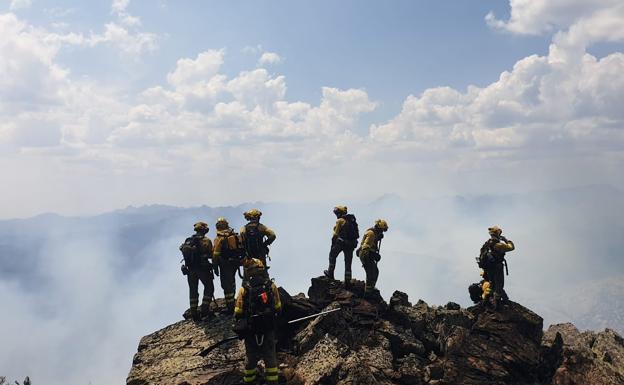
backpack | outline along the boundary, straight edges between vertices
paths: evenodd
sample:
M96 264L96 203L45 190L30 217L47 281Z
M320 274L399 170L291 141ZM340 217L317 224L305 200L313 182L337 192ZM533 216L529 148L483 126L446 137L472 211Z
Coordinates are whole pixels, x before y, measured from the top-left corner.
M482 287L480 283L474 283L469 286L468 290L469 292L470 298L475 304L480 302L481 301L483 292Z
M245 242L244 247L246 252L248 256L252 257L256 257L261 256L266 254L266 248L264 245L264 236L260 230L259 223L250 223L245 226Z
M221 246L223 255L229 260L240 261L245 253L245 249L243 245L242 237L238 233L233 232L228 235L223 237L226 238L222 241Z
M480 250L479 256L477 260L478 266L484 269L496 262L496 258L492 249L492 239L488 239L483 245Z
M262 334L275 328L275 300L272 289L273 281L268 278L268 275L251 276L243 285L246 291L246 313L248 320L248 325L251 331L258 334Z
M184 243L181 244L179 248L183 256L184 260L186 266L194 266L199 264L200 260L200 245L201 237L194 235L185 239Z
M355 216L352 214L348 214L343 217L345 219L345 223L341 228L339 236L343 239L352 243L355 242L357 245L357 241L359 238L359 230L357 222Z

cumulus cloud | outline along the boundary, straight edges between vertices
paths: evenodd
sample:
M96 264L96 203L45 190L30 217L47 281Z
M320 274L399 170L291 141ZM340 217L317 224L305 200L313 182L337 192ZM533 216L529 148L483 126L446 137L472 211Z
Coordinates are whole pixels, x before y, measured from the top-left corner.
M616 8L621 5L621 1L615 0L509 0L511 11L509 20L500 20L491 11L485 18L488 24L492 27L506 30L513 33L534 35L546 33L553 33L561 30L565 30L582 19L591 18L597 13Z
M373 140L385 143L410 142L414 147L448 149L455 147L478 149L515 149L531 153L536 148L547 148L554 153L571 150L569 146L589 148L607 142L622 144L623 134L617 127L624 125L624 113L618 103L624 96L624 77L617 74L624 73L624 53L614 53L599 59L587 53L584 44L573 44L580 41L589 42L617 38L618 34L607 35L582 21L573 25L569 31L556 34L546 56L533 55L518 61L510 71L503 72L497 81L483 87L470 86L465 92L446 87L428 89L418 96L410 96L405 100L401 113L384 124L371 126L370 134ZM599 19L604 26L624 24L624 13L614 13Z
M235 75L228 71L226 49L211 49L178 60L159 82L135 94L76 78L56 61L58 53L65 45L91 46L113 44L125 51L139 53L156 48L156 38L116 19L101 34L53 33L30 25L9 14L0 17L0 51L13 54L21 65L12 65L7 54L0 57L0 118L0 145L39 159L53 158L73 167L80 163L83 171L92 166L99 172L108 169L122 180L151 170L168 178L177 178L176 171L183 170L189 178L199 175L222 178L226 168L230 183L251 178L249 169L231 166L250 163L275 176L275 181L304 179L314 169L317 181L334 174L353 182L380 160L405 174L415 171L423 161L436 165L432 175L440 185L443 173L478 165L474 162L495 157L502 167L512 167L516 158L529 159L539 155L560 161L590 154L594 159L603 156L609 161L595 166L614 171L622 156L601 151L621 147L623 113L617 101L622 100L624 57L620 52L598 58L587 53L589 43L619 39L623 7L604 2L604 7L572 14L556 22L546 21L555 12L552 3L538 12L543 21L535 29L564 28L554 34L548 54L525 57L489 85L462 90L440 86L407 97L397 116L363 127L362 116L376 110L378 105L364 89L321 88L321 97L316 102L288 100L286 76L259 68L244 69ZM415 186L382 172L388 186L396 186L397 191ZM114 1L111 11L116 18L128 12L130 1ZM516 11L505 24L509 30L526 18ZM256 55L269 53L260 47L246 49ZM356 162L360 166L354 171L349 167ZM271 179L265 175L259 181Z
M258 62L259 65L268 65L279 64L282 60L282 59L277 53L271 52L264 52L261 56Z

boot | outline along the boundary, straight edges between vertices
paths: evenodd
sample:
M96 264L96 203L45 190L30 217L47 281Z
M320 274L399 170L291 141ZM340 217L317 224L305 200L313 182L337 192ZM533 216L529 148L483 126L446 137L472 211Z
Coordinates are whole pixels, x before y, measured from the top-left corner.
M189 314L191 320L198 322L196 321L200 321L200 314L197 308L191 308L190 310L189 308Z
M214 314L210 308L210 306L205 304L202 304L199 311L199 315L198 315L200 319L207 318L211 318Z
M336 279L334 277L334 271L332 270L324 270L324 275L328 278L332 280Z

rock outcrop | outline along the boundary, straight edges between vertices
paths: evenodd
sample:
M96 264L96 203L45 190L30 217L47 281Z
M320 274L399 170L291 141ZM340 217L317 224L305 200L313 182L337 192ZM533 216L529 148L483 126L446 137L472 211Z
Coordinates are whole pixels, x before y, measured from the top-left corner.
M302 294L291 296L280 287L284 308L279 330L278 357L280 364L280 383L295 385L322 385L459 384L553 385L590 384L624 384L624 343L621 336L609 329L599 333L580 332L571 324L556 325L543 332L542 318L525 307L513 302L496 312L477 306L465 309L451 302L443 306L430 306L421 300L412 306L407 295L397 290L387 304L380 296L363 299L363 282L356 282L347 291L341 282L320 277L313 279L307 297ZM141 339L126 385L227 385L240 383L244 358L244 345L237 339L230 339L232 318L228 315L219 314L203 322L181 321ZM311 320L289 325L287 321L337 307L342 309Z

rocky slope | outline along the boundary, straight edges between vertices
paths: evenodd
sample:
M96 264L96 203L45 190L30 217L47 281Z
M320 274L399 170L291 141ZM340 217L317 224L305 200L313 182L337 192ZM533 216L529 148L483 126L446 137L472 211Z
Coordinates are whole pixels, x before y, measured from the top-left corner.
M430 306L422 301L412 305L405 293L395 292L388 304L380 298L364 300L362 294L363 282L357 282L352 289L346 290L340 282L314 277L307 297L302 294L291 296L280 288L285 305L279 335L280 383L296 385L359 384L363 385L402 384L516 384L521 385L624 384L624 339L610 329L600 332L580 332L571 324L554 325L544 333L542 329L542 318L528 309L513 302L496 313L477 306L465 309L451 302L442 307ZM126 385L227 385L240 383L244 358L244 346L238 339L228 340L232 318L227 315L218 315L202 322L180 321L141 339ZM293 325L286 325L287 321L337 306L343 310Z

